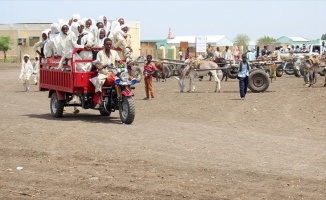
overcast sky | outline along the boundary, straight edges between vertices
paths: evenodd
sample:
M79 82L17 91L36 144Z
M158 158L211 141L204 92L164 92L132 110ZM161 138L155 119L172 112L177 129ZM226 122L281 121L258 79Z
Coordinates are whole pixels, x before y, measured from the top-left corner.
M101 15L105 15L110 21L122 17L126 20L140 21L141 35L141 40L152 39L164 39L167 37L169 28L172 28L172 36L191 36L224 35L232 40L239 34L247 34L251 40L256 40L261 37L266 36L272 37L276 39L282 36L300 36L310 39L320 39L321 35L326 33L325 11L326 7L326 1L317 1L313 0L305 1L283 1L279 0L269 1L222 1L215 0L207 1L191 0L157 1L153 0L137 1L127 1L123 0L117 1L104 0L100 1L84 0L29 1L19 0L4 1L0 0L1 9L0 16L0 24L23 23L51 23L55 22L59 19L70 19L74 13L80 14L82 18L90 18L97 19Z

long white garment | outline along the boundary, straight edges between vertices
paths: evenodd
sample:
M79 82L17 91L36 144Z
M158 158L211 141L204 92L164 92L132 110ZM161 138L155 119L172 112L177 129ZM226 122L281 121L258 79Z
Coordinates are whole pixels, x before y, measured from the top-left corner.
M107 36L107 35L110 31L110 26L111 28L110 21L109 23L106 19L106 23L105 25L104 18L107 18L104 16L99 16L98 21L98 22L102 22L104 26L105 27L103 27L106 32L106 38Z
M33 65L32 63L33 69L33 74L32 74L34 78L34 82L37 84L38 83L38 79L39 75L38 77L39 71L39 61L38 60L34 60Z
M105 34L106 36L106 31L103 38L100 38L102 29L104 31L106 30L102 28L101 29L100 27L98 36L95 40L95 44L94 47L99 47L100 48L104 46L104 39L106 38Z
M62 56L64 55L64 51L66 43L67 34L65 34L62 32L62 28L64 25L68 26L68 24L61 24L60 28L60 32L56 39L57 45L57 55Z
M56 56L60 54L58 54L59 42L59 36L60 32L59 25L58 23L54 23L52 24L51 25L51 33L49 37L50 45L51 50L52 48L53 55L55 55Z
M71 26L71 31L66 38L66 42L64 50L64 55L62 55L66 58L72 58L72 53L75 48L84 48L84 45L79 45L77 44L78 34L79 36L78 28L79 24L75 22L73 22Z
M128 47L131 47L131 38L130 34L126 33L121 29L125 26L129 27L127 25L123 25L119 27L121 28L120 29L116 29L113 34L114 39L115 43L113 43L114 48L120 48L122 51L122 53L118 51L119 55L122 60L127 60L128 63L128 60L133 60L133 54L130 48Z
M116 42L114 38L114 33L119 30L120 30L120 23L117 21L113 21L111 25L111 27L109 37L112 41L112 44L115 44Z
M33 67L29 59L29 55L27 54L26 54L24 55L23 56L21 70L18 81L19 80L22 84L23 82L24 90L27 91L29 90L29 80L33 72ZM25 63L24 57L28 57L28 61L26 62Z
M100 61L103 66L106 65L111 65L111 64L115 65L116 63L117 62L121 60L120 56L118 55L117 51L113 50L110 50L110 57L107 56L105 52L105 49L102 50L98 52L96 60Z
M42 32L40 41L34 44L33 46L33 50L35 51L40 50L38 51L44 54L42 55L46 55L47 50L46 47L47 49L46 45L48 41L48 37L50 30L51 29L47 29L43 31ZM44 41L43 36L44 35L46 35L46 39ZM43 53L42 51L43 48Z
M80 41L80 44L83 45L90 47L92 47L94 44L94 37L92 33L86 32L85 31L79 35L82 35L82 37ZM77 62L76 65L76 71L79 72L88 72L90 71L92 67L92 63L88 62ZM85 51L83 50L76 54L75 57L76 60L91 60L93 59L93 55L91 51Z
M61 40L60 43L63 48L63 52L62 57L59 63L58 68L58 69L62 69L64 60L72 58L72 54L74 49L77 48L84 48L84 45L78 45L77 42L78 36L77 38L78 32L78 24L77 22L73 22L71 26L71 30L68 34L64 39L65 44L63 45Z

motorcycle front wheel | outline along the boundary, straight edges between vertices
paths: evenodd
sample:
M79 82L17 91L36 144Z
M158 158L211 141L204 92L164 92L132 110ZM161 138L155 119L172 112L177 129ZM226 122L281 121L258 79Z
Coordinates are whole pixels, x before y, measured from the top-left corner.
M133 101L132 97L126 97L124 96L122 100L119 104L119 110L120 118L122 122L123 123L127 124L131 124L134 120L135 116L135 108L134 99Z

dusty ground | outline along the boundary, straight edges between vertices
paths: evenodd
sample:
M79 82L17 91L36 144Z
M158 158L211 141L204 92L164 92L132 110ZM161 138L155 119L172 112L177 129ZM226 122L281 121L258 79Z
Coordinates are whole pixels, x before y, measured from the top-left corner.
M77 115L72 114L71 107L61 120L51 117L47 92L39 92L37 86L31 85L31 92L22 92L22 85L18 83L19 67L12 65L0 65L0 95L0 119L1 123L0 146L0 199L160 199L200 199L204 200L219 199L326 199L326 140L325 99L326 91L320 79L314 88L304 87L302 79L286 75L273 82L265 93L248 93L245 101L239 100L237 79L222 83L220 93L213 93L214 84L206 76L204 82L196 82L197 93L180 93L175 78L169 78L167 82L154 82L156 98L150 101L142 100L145 96L143 82L136 86L135 94L136 118L132 125L122 125L117 112L108 117L102 117L96 110L83 110Z

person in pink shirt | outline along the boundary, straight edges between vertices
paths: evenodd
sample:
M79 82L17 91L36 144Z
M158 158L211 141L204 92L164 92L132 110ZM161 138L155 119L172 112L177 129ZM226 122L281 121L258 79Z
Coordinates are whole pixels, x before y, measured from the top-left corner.
M152 61L152 57L151 55L147 55L147 63L145 63L144 68L143 75L144 73L145 90L146 94L146 98L143 99L148 100L154 98L154 90L152 84L152 74L156 72L157 70L156 66L155 65Z
M238 47L239 46L235 46L233 53L234 60L236 61L240 60L240 51Z

